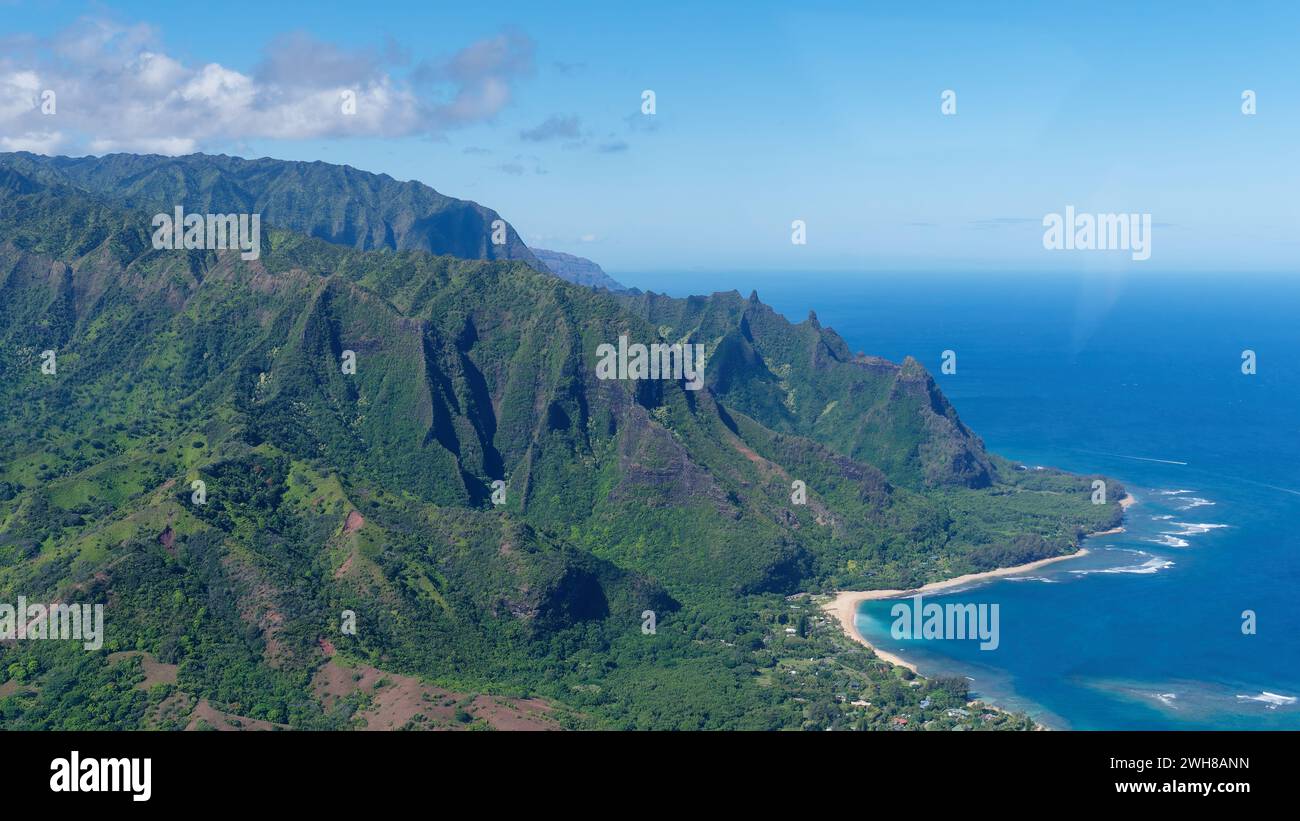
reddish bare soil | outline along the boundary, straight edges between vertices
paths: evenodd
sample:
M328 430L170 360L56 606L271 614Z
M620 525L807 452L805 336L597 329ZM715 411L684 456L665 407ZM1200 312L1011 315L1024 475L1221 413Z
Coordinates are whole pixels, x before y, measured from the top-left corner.
M107 659L110 664L129 658L140 657L143 671L145 675L144 680L136 685L136 689L148 689L155 684L176 684L178 675L178 666L157 661L151 654L140 651L123 651L110 654Z
M164 699L147 714L142 725L144 729L172 730L184 728L189 722L195 702L194 698L178 690Z
M256 626L265 641L264 658L270 666L279 668L285 660L282 656L286 652L278 638L284 621L280 606L280 592L256 567L242 559L227 555L222 561L234 583L234 589L239 590L238 603L240 617L247 623Z
M362 527L365 523L364 517L357 511L353 510L348 515L344 524L343 531L344 535L354 533Z
M785 470L778 465L766 459L745 444L737 437L731 435L726 438L732 447L769 475L778 475L785 476Z
M17 693L24 688L16 679L12 679L0 685L0 699Z
M175 546L175 533L169 524L158 536L158 542L166 549L168 553L174 557L176 555Z
M195 708L185 729L190 732L203 728L200 722L204 722L207 726L219 731L270 731L278 728L288 729L287 725L279 725L269 722L236 715L221 711L212 706L206 699L202 699Z
M342 530L342 535L347 536L355 533L366 524L364 516L354 509L346 517ZM355 552L351 552L333 574L334 579L341 579L351 570L355 556Z
M543 700L457 693L425 683L414 677L385 672L363 664L350 668L330 660L319 669L313 681L313 686L327 711L333 709L340 699L360 690L371 697L370 705L354 714L354 719L362 719L366 730L396 730L406 728L437 730L467 729L473 725L482 723L496 730L557 730L562 728L551 715L553 708ZM469 721L461 721L457 714L468 714Z

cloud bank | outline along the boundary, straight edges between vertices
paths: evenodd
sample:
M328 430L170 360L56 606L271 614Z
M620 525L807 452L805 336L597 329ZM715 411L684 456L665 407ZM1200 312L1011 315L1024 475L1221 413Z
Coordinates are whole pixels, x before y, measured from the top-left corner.
M158 30L146 24L125 24L102 18L86 18L48 38L11 37L0 40L0 150L45 153L106 153L121 151L185 154L213 145L255 139L293 140L332 137L436 137L449 130L491 120L511 102L518 81L534 72L534 43L519 30L507 30L470 44L450 55L416 63L391 41L376 49L350 50L300 32L281 36L269 44L261 61L249 74L216 62L187 64L165 52Z

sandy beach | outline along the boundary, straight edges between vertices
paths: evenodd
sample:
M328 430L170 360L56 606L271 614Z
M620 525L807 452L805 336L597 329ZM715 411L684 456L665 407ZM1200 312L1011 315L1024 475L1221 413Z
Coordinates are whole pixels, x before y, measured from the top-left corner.
M1124 526L1118 526L1113 528L1088 534L1088 537L1114 535L1125 532ZM1136 498L1132 494L1128 494L1118 502L1121 509L1127 511L1127 509L1137 502Z
M888 589L869 591L845 591L837 593L831 601L823 605L822 609L838 620L842 628L849 637L871 649L881 659L917 672L913 664L892 653L879 649L866 640L856 628L855 619L859 604L864 601L909 597L919 594L934 593L990 579L1027 573L1054 563L1087 555L1089 550L1082 548L1072 554L1047 558L1020 565L981 572L966 574L950 579L929 583L920 587L906 590Z
M990 579L1027 573L1051 564L1088 555L1089 550L1082 548L1071 554L1047 558L1020 565L964 575L945 580L933 582L910 590L889 589L868 591L844 591L836 593L832 600L823 605L822 609L837 620L846 634L853 640L869 648L880 658L890 663L918 672L914 664L893 653L876 648L857 630L855 620L859 605L864 601L899 598L942 591ZM1125 511L1137 502L1131 493L1118 502ZM1087 535L1087 537L1109 535L1124 531L1119 527Z

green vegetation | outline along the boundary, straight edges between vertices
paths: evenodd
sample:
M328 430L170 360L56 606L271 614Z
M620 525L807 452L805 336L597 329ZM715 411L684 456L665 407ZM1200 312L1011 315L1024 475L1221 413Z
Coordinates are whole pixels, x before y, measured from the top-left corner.
M347 728L358 699L326 712L312 681L328 653L461 691L544 697L559 705L567 726L634 728L1022 728L1025 719L966 707L961 683L915 680L847 641L805 594L903 586L1073 551L1083 533L1117 525L1122 488L1111 481L1109 504L1091 505L1091 478L1019 467L986 452L919 365L857 356L814 318L793 325L756 300L729 293L687 300L593 292L536 272L526 262L463 259L316 230L366 175L322 166L295 188L289 164L221 158L62 160L0 154L0 599L106 604L104 649L91 653L65 642L0 643L0 725L9 728L179 727L198 698L231 715L298 728ZM235 253L153 251L149 243L149 215L182 200L191 212L267 206L262 259L245 262ZM707 391L686 391L680 383L596 381L594 349L622 334L644 341L687 339L707 345ZM140 664L108 661L116 651L141 651L177 669L176 682L144 686ZM430 209L419 191L393 201L390 222ZM57 351L57 374L41 373L42 351ZM807 505L791 503L792 481L807 483ZM341 371L343 350L356 352L356 374ZM356 635L340 630L343 611L356 613ZM491 501L494 481L506 482L505 504ZM193 503L194 481L204 482L206 504ZM655 612L656 631L643 633L644 611Z

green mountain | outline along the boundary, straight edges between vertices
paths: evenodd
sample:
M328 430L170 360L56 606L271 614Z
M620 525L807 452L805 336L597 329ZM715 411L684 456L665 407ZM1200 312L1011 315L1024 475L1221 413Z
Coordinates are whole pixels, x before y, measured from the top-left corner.
M121 154L83 158L50 157L21 152L0 155L0 173L10 170L41 184L63 186L117 202L134 209L169 213L177 203L194 213L260 213L265 224L359 249L417 250L469 259L523 260L538 270L546 270L505 221L503 242L493 243L493 223L501 218L497 212L472 202L447 197L416 181L400 182L387 175L366 173L348 166L199 154L179 157Z
M875 357L851 354L846 343L832 329L822 328L813 312L804 323L794 326L752 294L747 301L735 292L682 300L651 294L624 298L623 304L668 335L710 340L713 352L708 386L729 407L748 414L773 431L804 435L827 445L840 454L880 468L892 481L911 487L960 486L985 489L994 483L997 472L981 441L967 429L924 368L910 357L900 365Z
M477 217L438 239L460 255L429 254L415 209L375 193L376 177L333 166L213 157L69 159L0 154L0 600L104 603L105 647L92 653L71 642L0 642L0 726L19 728L237 726L512 726L505 717L522 711L558 726L650 728L876 727L931 708L936 728L984 719L950 719L942 710L966 701L961 681L904 686L900 672L843 639L801 592L903 586L1069 552L1083 534L1116 525L1123 489L1112 483L1109 504L1091 504L1091 477L1022 469L984 450L919 364L855 355L813 316L798 325L739 293L685 299L590 290L538 272L527 258L486 260ZM237 251L155 251L149 218L157 211L232 211L267 206L260 259L243 260ZM597 348L619 340L704 345L706 388L692 391L680 380L598 380ZM390 180L424 204L433 190ZM847 704L865 693L877 706L867 714ZM1025 727L1025 719L998 714L995 726ZM406 227L378 242L380 224ZM807 503L795 503L795 482L806 484Z

